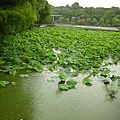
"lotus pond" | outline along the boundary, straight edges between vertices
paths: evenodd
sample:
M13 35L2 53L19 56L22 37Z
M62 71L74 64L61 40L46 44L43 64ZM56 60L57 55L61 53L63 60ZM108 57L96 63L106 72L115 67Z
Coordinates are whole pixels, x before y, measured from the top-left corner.
M63 119L76 120L82 119L83 120L94 120L92 119L101 120L119 120L120 118L120 62L120 32L116 32L85 30L80 30L79 28L69 27L55 27L51 28L48 27L44 28L34 28L23 33L12 36L7 40L9 41L4 41L4 47L2 47L0 55L0 98L0 119L3 120L55 120L53 119L59 120Z

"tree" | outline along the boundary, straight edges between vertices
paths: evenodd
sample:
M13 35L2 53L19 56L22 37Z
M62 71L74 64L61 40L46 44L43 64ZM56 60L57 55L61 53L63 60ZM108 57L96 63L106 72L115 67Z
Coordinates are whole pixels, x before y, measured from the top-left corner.
M79 25L84 25L85 23L85 19L80 19L78 22Z
M0 1L0 8L1 6L0 14L0 28L3 28L1 29L0 30L0 40L2 41L0 41L1 43L6 35L8 36L12 34L16 34L16 32L20 32L29 28L33 25L34 25L34 23L37 19L36 9L35 4L36 4L35 0L27 0L23 2L21 1L23 0L17 1L19 0L14 1L16 0L9 1L11 0L7 0L3 1Z
M60 18L60 23L63 24L65 23L65 18L63 17Z
M75 25L76 23L76 17L72 17L71 22L71 24Z
M109 18L108 20L107 18L106 22L106 26L110 26L110 22L111 23Z
M104 19L102 18L100 18L99 23L100 26L104 26Z
M78 2L76 2L71 5L72 6L67 5L64 7L65 6L56 7L52 7L51 12L53 14L61 14L66 20L66 18L70 18L72 24L75 24L79 21L76 19L75 20L71 17L75 17L77 18L79 15L81 19L85 19L85 23L88 25L97 25L106 26L110 26L112 25L112 21L114 20L111 20L115 17L120 20L120 9L117 7L108 8L98 7L97 8L91 7L86 7L84 8L80 6ZM110 23L108 25L106 22L109 18Z
M67 3L66 8L70 9L70 7Z
M68 18L66 18L66 23L69 24L70 23L70 19Z
M97 25L98 21L97 22L96 18L93 18L92 23L93 25Z
M14 35L18 32L20 32L24 30L28 29L32 27L39 17L40 15L40 17L39 21L41 22L45 21L47 17L50 13L48 12L50 11L48 2L45 0L0 0L0 28L3 28L1 29L0 30L0 42L2 42L5 38L5 37L10 35ZM42 9L41 7L42 5Z
M108 20L109 18L110 22L110 27L112 24L112 18L115 17L115 12L111 9L107 11L106 11L103 17L105 19L103 20Z
M79 4L80 3L76 2L72 4L71 9L78 9L79 8Z
M93 9L95 8L91 7L89 9L89 16L92 20L93 16Z
M89 25L93 22L92 21L91 18L87 18L86 20L86 24Z
M76 21L78 25L78 22L80 19L79 15L76 20Z
M120 20L120 15L117 15L114 17Z
M39 15L38 22L41 24L43 24L47 22L47 23L51 21L48 20L50 20L48 16L50 16L50 6L48 2L46 1L42 7L41 8L38 14L39 14L38 17Z
M112 21L112 26L115 27L119 27L120 25L120 20L116 18L113 18Z

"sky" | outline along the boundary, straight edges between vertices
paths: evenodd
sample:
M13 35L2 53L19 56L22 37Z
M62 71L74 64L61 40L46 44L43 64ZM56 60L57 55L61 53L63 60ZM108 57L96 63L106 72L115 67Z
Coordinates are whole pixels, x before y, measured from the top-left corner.
M110 8L114 6L115 7L119 7L120 9L120 0L47 0L49 3L50 4L54 6L66 6L67 4L71 6L73 3L78 2L80 6L85 7L101 7Z

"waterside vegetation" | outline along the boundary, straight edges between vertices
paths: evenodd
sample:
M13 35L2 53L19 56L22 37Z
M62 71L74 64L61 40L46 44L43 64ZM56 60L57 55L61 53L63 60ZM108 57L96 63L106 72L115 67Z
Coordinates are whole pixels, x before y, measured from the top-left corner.
M68 74L71 76L77 76L81 71L90 72L89 76L83 79L83 84L90 85L91 85L92 80L90 75L94 76L100 72L103 60L111 56L113 59L113 63L116 64L120 61L120 32L112 32L97 30L98 31L92 30L82 30L78 28L72 27L45 27L43 28L33 28L32 30L28 30L20 34L19 32L16 36L11 35L8 40L4 40L3 43L4 44L1 50L0 55L0 71L2 72L6 72L12 75L14 75L21 69L33 70L38 72L42 72L44 64L45 65L47 65L49 70L53 71L57 69L60 72L58 72L60 80L61 80L59 85L58 88L62 90L67 90L73 88L74 88L77 83L74 79L69 79L67 82L66 79ZM110 70L108 69L103 70L103 71L100 76L106 77L110 72ZM4 86L9 82L1 81L0 85ZM27 74L23 74L19 76L22 77L29 77L29 75ZM119 77L113 76L113 79L119 80ZM102 81L105 83L110 82L105 79Z

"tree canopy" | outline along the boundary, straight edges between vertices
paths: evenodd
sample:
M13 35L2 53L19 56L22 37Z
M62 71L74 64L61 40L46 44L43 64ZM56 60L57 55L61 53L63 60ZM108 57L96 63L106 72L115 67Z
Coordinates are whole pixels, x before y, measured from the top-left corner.
M69 23L74 24L91 25L108 26L112 26L116 27L120 26L120 8L116 7L107 8L99 7L96 8L92 7L87 7L83 8L78 2L73 3L70 7L69 5L57 7L52 6L51 9L51 14L61 14L64 19L66 19L67 17L67 21L64 22L64 24ZM78 23L78 18L80 18L79 21ZM74 17L74 21L73 19ZM68 20L69 19L69 22ZM56 21L57 23L57 20Z
M0 0L0 32L0 41L3 41L4 37L13 34L13 35L24 30L28 29L33 26L36 21L39 21L39 23L45 21L46 21L46 17L50 15L50 7L49 3L45 0Z

